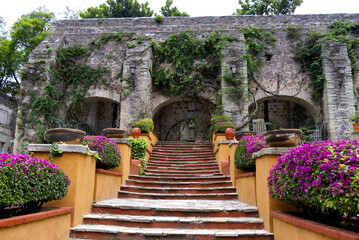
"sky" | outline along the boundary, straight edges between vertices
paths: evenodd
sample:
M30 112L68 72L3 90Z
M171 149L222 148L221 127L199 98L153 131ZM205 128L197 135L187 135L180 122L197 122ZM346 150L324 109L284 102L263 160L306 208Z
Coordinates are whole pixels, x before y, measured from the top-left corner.
M6 21L8 27L12 25L23 14L30 12L39 7L45 6L49 10L56 13L57 18L61 18L60 14L64 12L67 6L76 11L83 10L92 6L97 6L105 2L107 0L6 0L1 4L0 15ZM172 6L176 6L181 11L187 12L191 17L202 16L221 16L232 15L239 6L238 0L173 0ZM359 0L305 0L302 4L295 12L295 14L315 14L338 13L359 13ZM157 13L160 11L160 7L164 5L166 0L138 0L140 3L149 2L149 7Z

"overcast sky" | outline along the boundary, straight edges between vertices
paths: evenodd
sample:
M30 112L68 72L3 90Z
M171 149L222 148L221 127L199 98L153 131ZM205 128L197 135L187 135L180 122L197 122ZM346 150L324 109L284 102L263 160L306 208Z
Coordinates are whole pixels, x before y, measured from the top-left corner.
M55 12L59 18L59 14L65 11L67 6L76 11L85 9L91 6L97 6L105 2L105 0L6 0L2 2L0 10L0 16L3 17L9 26L21 16L22 14L30 12L39 7L44 6L51 11ZM172 6L177 6L179 10L187 12L191 17L200 16L219 16L232 15L239 6L238 0L174 0ZM310 14L333 13L359 13L359 0L304 0L303 4L296 10L295 14ZM160 12L160 7L164 5L166 0L148 0L150 8L156 12ZM139 2L143 3L147 0L138 0Z

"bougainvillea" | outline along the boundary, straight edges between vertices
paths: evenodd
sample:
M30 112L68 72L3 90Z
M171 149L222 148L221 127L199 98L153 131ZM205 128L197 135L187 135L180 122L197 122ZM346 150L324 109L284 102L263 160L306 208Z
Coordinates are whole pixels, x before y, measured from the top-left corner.
M42 203L53 200L62 199L66 194L71 181L65 173L55 165L51 164L48 160L44 160L39 158L32 158L28 155L22 154L23 155L5 154L6 153L0 154L0 211L6 207L17 206L34 210L42 205Z
M249 136L243 136L240 140L236 148L235 153L235 167L239 169L241 169L245 171L255 171L255 159L252 158L252 154L260 150L260 149L268 147L262 135L251 135Z
M112 139L102 136L85 136L84 140L83 140L82 144L89 147L90 150L99 152L98 153L98 157L100 158L96 158L96 166L97 168L108 169L113 168L119 166L121 159L121 154L119 149L117 145Z
M284 200L293 204L302 209L307 215L312 216L324 215L326 219L336 220L345 215L349 217L356 217L359 211L359 143L355 140L341 140L333 141L329 140L322 142L315 142L301 145L291 149L288 153L278 158L278 161L271 171L268 180L268 185L270 189L270 194L272 198Z

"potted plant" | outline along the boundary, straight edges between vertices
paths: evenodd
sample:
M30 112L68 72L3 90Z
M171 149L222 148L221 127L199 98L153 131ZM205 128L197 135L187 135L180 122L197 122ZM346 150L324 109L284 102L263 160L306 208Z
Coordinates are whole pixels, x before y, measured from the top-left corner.
M215 134L222 133L226 133L227 131L226 139L229 140L233 140L234 136L234 132L235 124L232 122L216 122L214 130Z
M298 129L276 129L278 130L273 130L265 132L262 133L263 136L265 141L268 145L270 147L293 147L299 144L301 135L302 135L302 130Z
M358 232L359 228L358 208L359 204L359 176L358 171L359 167L358 154L359 145L358 141L349 139L333 141L329 140L322 142L314 142L301 145L291 149L288 153L281 156L271 170L268 180L269 193L272 198L288 202L296 206L299 212L295 213L296 217L300 217L304 223L301 227L307 227L314 221L314 226L312 230L318 231L322 234L329 232L315 222L320 222L323 224L347 229L354 232ZM345 237L341 238L340 228L337 231L335 239L358 239L359 235L356 233L356 238L351 238L345 233ZM334 228L331 226L330 232L333 236Z
M86 132L81 130L72 128L70 128L66 127L71 125L72 124L67 124L66 125L64 121L56 121L52 122L55 123L60 127L58 128L51 128L46 131L45 136L46 138L50 140L51 143L56 143L77 144L81 144L81 143L84 138L86 134Z
M143 133L149 134L151 130L154 130L154 125L153 120L149 119L141 119L133 123L133 128L136 127L140 128L142 134Z
M353 123L353 128L355 132L359 132L359 111L357 111L354 113L356 114L350 117L350 121L354 122Z
M125 130L124 130L117 128L106 128L102 130L102 134L106 137L111 138L123 138L125 133Z
M96 160L96 168L108 169L113 168L114 168L120 165L121 159L121 154L119 149L117 145L112 139L102 136L85 136L85 137L82 143L83 145L88 146L89 149L98 153L97 157L95 154Z

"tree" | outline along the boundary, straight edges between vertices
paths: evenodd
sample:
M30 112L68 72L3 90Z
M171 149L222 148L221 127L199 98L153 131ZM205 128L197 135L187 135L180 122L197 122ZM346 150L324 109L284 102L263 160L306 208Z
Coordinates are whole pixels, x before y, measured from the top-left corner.
M303 3L303 0L243 0L245 1L239 0L239 3L241 7L241 9L237 9L235 14L233 15L262 15L285 14L289 14L294 13L295 9Z
M80 13L80 18L111 18L132 17L150 17L153 15L153 11L148 7L148 2L141 4L136 0L107 0L106 3L102 4L98 7L90 7L85 11Z
M20 83L17 72L21 69L24 63L28 61L28 56L33 49L40 44L49 33L48 29L51 20L55 15L44 9L40 8L30 13L24 15L18 20L17 20L11 28L9 35L3 33L0 39L0 91L13 96L17 95L17 90L20 86Z
M176 8L178 7L172 7L171 9L171 6L173 2L173 0L166 0L166 2L165 6L161 7L161 11L162 15L167 17L170 16L188 16L190 15L185 12L181 12Z

